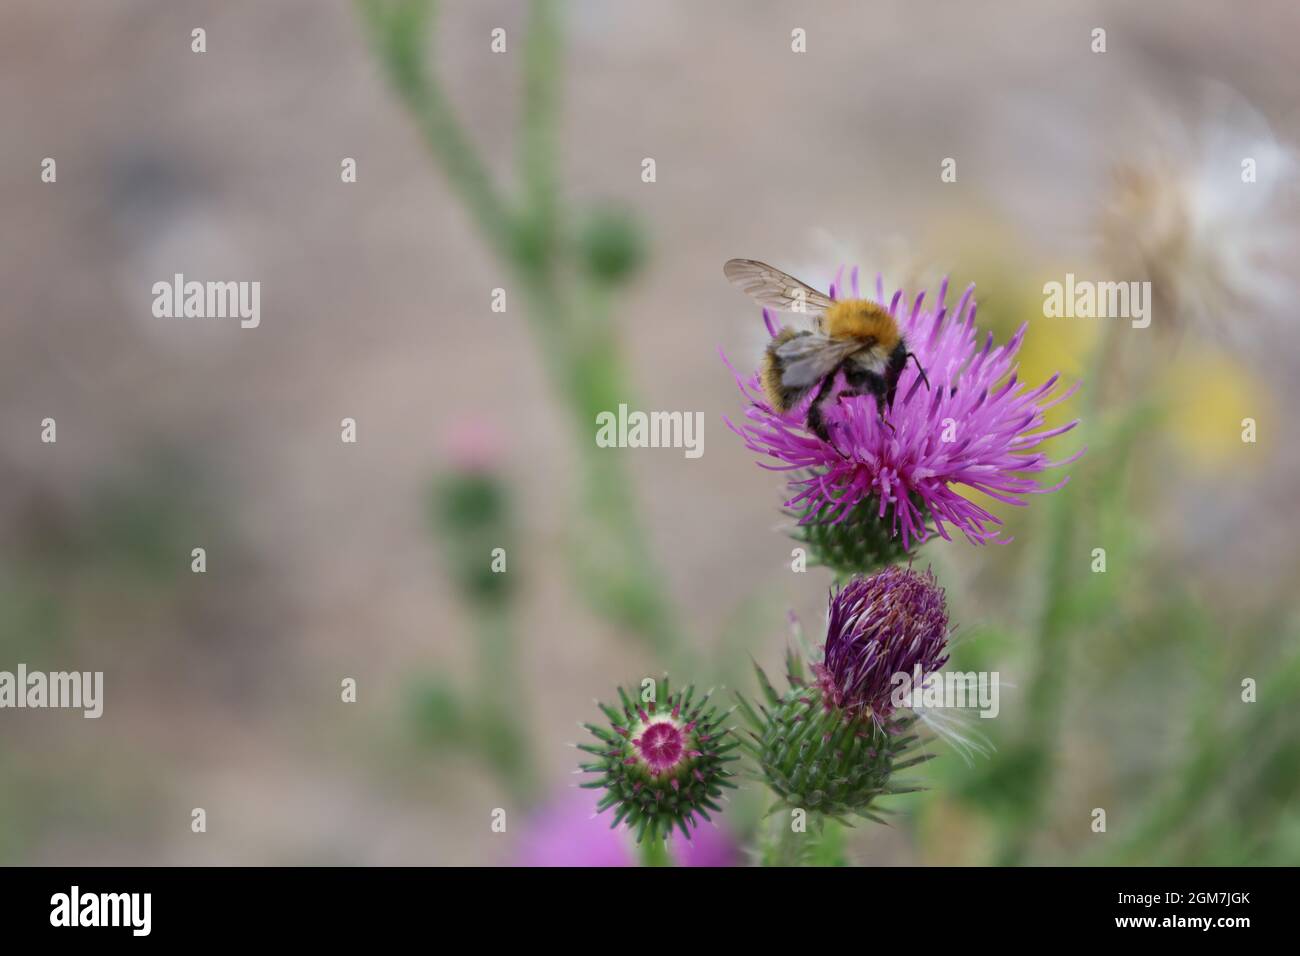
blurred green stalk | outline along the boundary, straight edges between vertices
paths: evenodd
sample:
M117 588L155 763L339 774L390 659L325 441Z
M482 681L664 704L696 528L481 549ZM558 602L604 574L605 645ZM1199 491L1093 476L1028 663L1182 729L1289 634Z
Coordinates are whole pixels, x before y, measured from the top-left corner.
M576 572L597 610L636 637L665 664L678 662L682 644L674 614L637 511L625 459L594 445L595 416L630 401L613 334L606 286L627 273L595 272L572 240L562 214L557 155L561 36L556 0L533 0L524 50L524 102L518 166L523 198L512 204L503 199L437 81L426 71L424 48L435 18L433 0L356 0L371 42L390 82L419 127L433 157L479 227L487 243L525 294L530 320L550 378L569 411L580 453L581 493L579 511L587 530Z
M1034 642L1034 661L1026 698L1027 721L1022 738L1004 760L1012 761L1022 776L1019 812L1013 826L1006 829L996 860L999 865L1022 865L1034 837L1044 822L1050 789L1054 783L1069 664L1069 643L1073 628L1072 611L1078 568L1084 565L1077 548L1077 526L1082 503L1066 493L1049 495L1045 553L1043 595ZM1103 434L1098 418L1102 414L1106 380L1118 345L1117 322L1106 322L1090 362L1080 431L1084 445L1091 449L1090 467L1096 467L1104 452L1091 441Z
M639 864L644 867L673 867L673 862L667 848L666 840L645 839L638 845L638 856Z
M476 723L480 745L486 760L516 800L529 803L539 795L539 782L525 728L524 716L526 711L522 684L514 664L517 657L515 629L508 608L501 608L495 613L484 613L478 619L476 694Z
M467 692L442 679L430 680L417 694L417 720L440 744L473 753L486 762L516 800L526 802L537 796L538 779L527 734L528 694L516 667L519 652L514 600L519 591L518 574L507 574L486 559L498 548L507 556L513 549L516 536L510 487L493 468L462 464L436 481L431 498L430 520L436 538L442 546L448 574L474 621L475 675Z
M1221 719L1212 727L1203 727L1196 737L1196 743L1171 786L1149 805L1137 821L1121 838L1118 847L1106 855L1108 865L1150 864L1161 847L1171 838L1189 826L1196 813L1206 805L1208 796L1222 792L1226 785L1239 782L1241 757L1252 748L1260 747L1275 719L1283 722L1293 740L1296 731L1291 709L1300 695L1300 654L1293 654L1261 683L1257 700L1247 705L1246 718L1233 725ZM1275 753L1265 755L1266 760L1274 759Z

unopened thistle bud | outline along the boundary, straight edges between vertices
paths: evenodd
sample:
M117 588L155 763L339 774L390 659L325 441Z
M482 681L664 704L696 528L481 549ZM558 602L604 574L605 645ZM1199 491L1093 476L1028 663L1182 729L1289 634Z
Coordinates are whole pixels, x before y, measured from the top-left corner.
M813 666L816 682L828 706L838 709L853 718L868 718L880 723L892 715L891 697L897 675L911 675L918 666L925 674L939 671L947 661L948 620L944 593L929 570L924 574L894 565L864 578L855 578L831 596L823 660Z
M597 808L598 812L614 809L611 827L626 823L640 843L643 839L664 840L675 826L688 840L699 818L710 820L710 812L722 812L717 802L724 788L735 788L724 765L739 758L728 753L740 744L721 723L723 715L709 704L709 693L695 700L694 686L670 695L667 678L662 679L637 702L622 688L617 689L622 709L600 704L610 725L583 724L599 740L598 744L580 744L578 748L598 759L580 765L580 770L601 776L580 786L605 789Z
M447 569L462 594L471 604L483 607L502 606L513 596L518 575L502 573L501 566L494 566L493 555L506 555L512 547L516 530L513 513L511 490L502 472L498 440L490 428L471 421L455 431L447 443L448 468L436 481L432 490L430 514L433 528L443 547Z
M867 578L856 578L832 596L822 661L813 665L813 679L806 678L800 658L792 654L787 661L789 690L779 694L760 669L758 674L764 697L757 707L742 699L742 710L752 728L746 748L757 763L763 778L785 806L840 819L854 815L882 822L874 805L878 797L921 789L896 780L895 773L928 760L931 754L912 754L920 736L913 732L916 715L896 713L890 699L895 674L911 674L916 665L928 672L946 664L947 621L943 593L930 575L892 566Z
M635 218L625 210L608 207L604 207L593 211L587 218L579 233L579 251L587 271L595 279L611 285L623 282L632 277L645 260L645 236Z

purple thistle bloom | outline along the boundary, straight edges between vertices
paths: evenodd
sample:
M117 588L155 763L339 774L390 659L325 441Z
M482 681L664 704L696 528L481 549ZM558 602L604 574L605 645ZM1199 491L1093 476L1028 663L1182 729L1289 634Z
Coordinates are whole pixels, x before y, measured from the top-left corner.
M1010 504L1024 506L1028 495L1057 490L1069 479L1044 488L1031 475L1075 461L1082 451L1058 463L1033 450L1048 438L1070 431L1079 421L1043 431L1045 410L1069 398L1079 386L1058 391L1059 373L1034 389L1018 381L1015 359L1028 326L1023 324L1007 344L994 349L992 331L979 345L973 285L964 292L951 315L946 308L947 279L940 285L937 311L923 309L924 292L907 308L899 290L886 303L882 280L877 276L874 300L888 308L929 381L928 390L912 361L899 378L895 402L880 415L873 395L847 395L822 405L832 441L824 442L805 426L811 394L786 416L773 411L765 398L757 375L734 375L749 404L741 427L726 421L752 451L778 460L779 464L762 466L779 471L810 470L810 475L790 482L795 493L785 504L801 515L800 524L845 521L859 504L867 503L908 548L935 533L950 541L948 524L958 529L974 544L1000 540L1000 519L956 491L961 485ZM771 311L764 309L764 320L773 335L781 330ZM839 280L829 289L832 298L843 292ZM841 372L833 388L837 394L845 388Z
M893 565L866 578L855 578L832 596L822 662L812 666L826 706L840 709L851 719L869 717L880 725L893 714L891 696L894 674L912 675L917 665L925 674L940 670L947 661L948 621L943 588L938 587L932 572L920 573Z

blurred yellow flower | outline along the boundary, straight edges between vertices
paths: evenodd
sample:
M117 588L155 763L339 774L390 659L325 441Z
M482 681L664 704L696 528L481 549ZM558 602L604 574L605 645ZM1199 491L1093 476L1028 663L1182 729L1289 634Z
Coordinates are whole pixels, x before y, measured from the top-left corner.
M1026 313L1031 325L1020 353L1020 379L1030 383L1037 383L1059 372L1064 381L1071 384L1085 376L1101 323L1112 320L1102 319L1078 319L1046 318L1041 315L1041 298L1034 303L1040 308L1036 318ZM1057 419L1067 420L1073 416L1070 412L1077 404L1077 395L1054 409Z
M1162 393L1178 397L1168 404L1165 419L1169 436L1193 465L1206 470L1227 470L1257 466L1264 459L1268 441L1250 444L1243 441L1243 419L1253 419L1257 430L1265 429L1272 416L1273 397L1268 387L1243 364L1224 351L1207 346L1191 346L1177 351L1160 384Z

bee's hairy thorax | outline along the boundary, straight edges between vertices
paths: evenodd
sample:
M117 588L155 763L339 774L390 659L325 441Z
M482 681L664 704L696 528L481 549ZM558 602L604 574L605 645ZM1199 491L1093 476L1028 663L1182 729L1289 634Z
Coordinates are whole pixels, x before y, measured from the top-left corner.
M835 339L853 338L862 340L865 346L872 348L882 357L887 357L894 351L901 338L897 323L886 308L871 300L852 299L837 302L824 313L823 325L827 335Z

